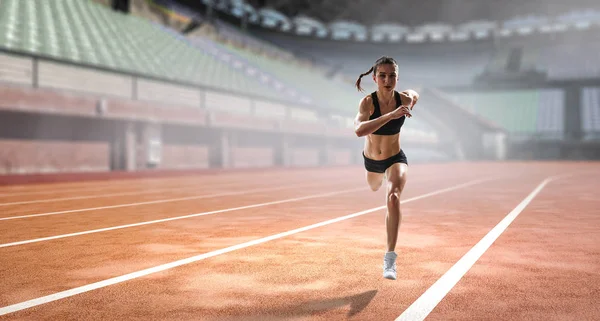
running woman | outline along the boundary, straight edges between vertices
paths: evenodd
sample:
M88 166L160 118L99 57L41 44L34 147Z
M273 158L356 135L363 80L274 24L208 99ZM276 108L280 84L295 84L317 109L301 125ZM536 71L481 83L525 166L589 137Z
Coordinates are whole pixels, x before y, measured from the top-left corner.
M387 189L386 197L387 207L386 223L387 239L387 251L384 256L383 273L384 278L396 280L396 260L397 256L395 249L401 220L400 201L400 196L407 180L408 163L406 156L400 146L400 131L407 117L412 117L411 112L419 97L418 93L411 89L400 92L395 91L398 78L398 65L394 59L384 56L377 60L374 65L368 72L361 74L356 82L356 86L359 91L363 91L360 85L362 77L366 76L373 72L373 79L377 86L377 90L361 99L359 106L359 111L355 119L355 132L357 137L366 137L363 152L364 164L366 171L366 179L372 191L378 191L385 180Z

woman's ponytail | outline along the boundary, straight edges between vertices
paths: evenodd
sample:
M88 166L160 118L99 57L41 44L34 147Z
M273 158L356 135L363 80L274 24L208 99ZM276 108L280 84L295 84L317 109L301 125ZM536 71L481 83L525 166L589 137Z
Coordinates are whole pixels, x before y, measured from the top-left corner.
M374 71L374 67L371 67L369 71L360 75L355 84L358 90L362 92L363 90L360 85L362 77L367 75Z

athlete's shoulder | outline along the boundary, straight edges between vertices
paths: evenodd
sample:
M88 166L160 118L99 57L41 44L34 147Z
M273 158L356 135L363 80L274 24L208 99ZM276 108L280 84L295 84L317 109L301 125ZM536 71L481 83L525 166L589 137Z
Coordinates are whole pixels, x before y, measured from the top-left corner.
M369 110L373 108L374 106L372 97L369 95L365 95L367 96L362 97L359 104L360 109L364 109Z
M365 104L370 104L374 101L373 100L372 94L368 94L362 97L360 102L362 103L360 104L367 103Z

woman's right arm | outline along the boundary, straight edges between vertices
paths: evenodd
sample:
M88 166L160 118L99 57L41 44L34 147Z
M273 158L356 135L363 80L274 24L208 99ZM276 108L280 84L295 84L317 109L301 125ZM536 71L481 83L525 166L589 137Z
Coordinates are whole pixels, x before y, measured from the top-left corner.
M358 113L355 119L355 132L358 137L362 137L370 134L376 131L390 120L392 119L399 118L405 115L410 115L408 108L404 107L399 108L393 111L386 114L382 115L376 119L370 120L369 119L371 113L372 99L370 96L366 96L361 100Z

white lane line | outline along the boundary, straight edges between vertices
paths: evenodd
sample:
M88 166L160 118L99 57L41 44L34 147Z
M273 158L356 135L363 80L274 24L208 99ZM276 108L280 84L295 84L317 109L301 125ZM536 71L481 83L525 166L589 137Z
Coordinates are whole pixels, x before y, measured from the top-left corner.
M198 255L127 274L86 285L15 304L0 308L0 315L4 315L65 298L86 292L142 277L148 275L206 259L215 256L238 250L284 237L313 229L384 209L388 206L384 205L377 207L318 223L251 241L228 247L218 250ZM418 196L407 199L400 202L402 204L410 202L477 184L490 179L480 179ZM290 200L268 203L273 204L292 201ZM314 198L315 196L301 198L303 199ZM338 194L343 192L336 192L328 194ZM254 208L260 204L249 206ZM324 194L318 197L329 196Z
M63 183L44 183L45 185L42 190L30 191L31 187L29 186L24 186L0 192L0 197L35 195L61 193L82 192L88 192L99 191L108 189L123 188L135 188L138 186L149 186L149 188L164 186L165 184L169 185L193 183L195 182L193 176L182 176L179 178L170 177L170 179L166 178L163 180L146 179L118 180L117 181L93 180L85 182L73 183L78 185L60 186L52 186L54 185ZM33 188L41 188L40 184L35 184Z
M67 186L60 186L56 187L54 183L46 184L43 190L31 191L31 186L25 186L0 192L0 197L7 197L63 193L80 192L92 192L118 188L132 189L138 186L145 186L148 188L154 188L168 186L179 186L186 184L196 185L198 181L206 177L217 177L212 175L204 176L201 174L191 174L193 175L158 178L154 178L142 179L140 178L111 181L99 180L94 180L77 184L82 186L71 185ZM242 182L233 180L227 182L234 185ZM250 176L254 179L262 177L257 175ZM277 182L281 181L281 176L274 176L278 178ZM32 187L38 188L41 186L36 184ZM230 179L234 177L228 177L224 179Z
M32 214L17 216L1 217L0 221L20 219L44 216L90 211L128 207L144 205L191 200L237 195L249 193L254 193L280 190L296 188L303 188L313 186L324 186L321 184L304 184L302 185L298 185L274 187L263 188L241 191L210 194L177 198L142 202L121 204L115 205L97 207L80 209L60 211L46 213Z
M182 184L176 187L169 187L156 189L148 188L140 191L112 193L108 194L97 194L68 197L54 198L38 200L24 201L5 203L0 203L0 207L2 206L17 205L30 204L51 202L71 200L102 198L116 196L125 196L149 194L173 191L178 191L187 189L192 190L202 186L197 183L188 185ZM229 183L215 185L214 188L222 189L233 188L239 188L244 185L243 182L233 182ZM266 184L280 182L279 181L267 182ZM305 183L308 181L301 181L296 183Z
M549 177L542 182L501 221L455 264L398 317L395 321L411 321L424 320L447 294L494 242L506 229L512 222L526 207L545 186L557 177Z
M91 181L80 187L56 188L49 186L43 190L23 192L7 193L0 193L0 197L28 196L31 195L56 194L62 193L83 192L95 192L110 189L114 189L123 188L128 190L132 189L136 189L140 186L144 186L144 189L151 189L159 187L164 190L165 185L174 188L180 188L181 185L189 185L188 187L198 186L198 181L194 181L193 178L181 178L179 182L169 181L162 182L164 184L159 184L160 182L156 182L150 185L145 185L145 182L141 181L131 182L125 182L117 183L119 182L108 183L105 185L98 185L96 181ZM230 181L228 185L239 185L242 181Z
M137 185L132 183L130 187L126 185L124 187L120 186L125 184L120 184L101 186L94 185L94 186L71 187L62 189L49 186L44 190L24 192L8 193L0 193L0 197L28 196L31 195L56 194L60 193L83 192L91 192L100 191L108 189L121 188L136 188L134 187L144 184L140 181Z
M325 193L311 195L302 197L286 199L282 200L262 203L232 208L217 210L182 216L173 217L169 218L142 222L99 229L85 231L40 238L8 243L0 244L0 248L15 246L52 240L70 237L90 234L115 230L146 225L159 223L190 218L201 216L209 215L247 209L272 205L284 203L304 200L335 195L345 193L356 192L354 191L365 190L362 186L361 188L357 188Z
M41 200L25 201L5 203L0 203L0 207L3 206L18 205L31 204L42 203L63 201L72 200L90 199L97 198L103 198L117 196L127 196L148 194L159 193L163 192L176 191L184 189L191 189L195 187L180 187L178 188L168 188L152 190L132 192L103 194L95 195L88 195L72 197L59 198L45 199Z
M212 257L281 238L309 230L334 223L381 210L386 208L386 205L369 209L344 216L311 225L247 242L221 249L164 264L150 268L138 271L79 287L59 292L45 296L0 308L0 315L4 315L47 303L101 288L138 278L151 274L192 263ZM488 179L481 179L439 190L401 201L401 204L436 195L473 185L490 180ZM285 202L280 200L278 203Z

